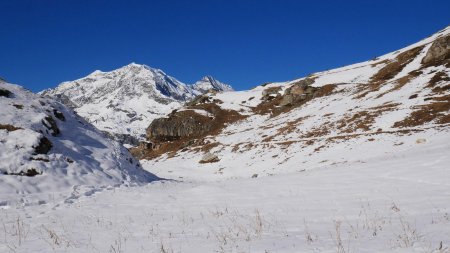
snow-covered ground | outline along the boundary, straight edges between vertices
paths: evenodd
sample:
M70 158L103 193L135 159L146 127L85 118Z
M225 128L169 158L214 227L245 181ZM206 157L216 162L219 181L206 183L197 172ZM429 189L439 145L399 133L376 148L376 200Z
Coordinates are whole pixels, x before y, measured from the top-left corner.
M61 200L34 206L3 206L0 210L0 252L7 252L448 252L450 248L450 180L450 138L448 132L431 135L425 139L410 139L410 147L397 152L373 157L362 155L362 160L312 167L297 165L297 172L266 177L244 178L214 182L196 181L158 181L144 186L111 188L75 199L68 204Z

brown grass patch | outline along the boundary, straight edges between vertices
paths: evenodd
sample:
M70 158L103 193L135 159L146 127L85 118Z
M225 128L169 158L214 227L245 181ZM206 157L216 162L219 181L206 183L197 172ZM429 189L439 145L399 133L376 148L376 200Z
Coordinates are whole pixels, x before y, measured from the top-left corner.
M279 106L280 103L284 96L279 95L269 100L263 101L251 110L256 114L265 115L270 114L271 118L290 111L295 108L297 108L310 101L315 98L327 96L331 95L334 91L337 85L333 84L328 84L318 88L311 97L298 102L293 105L283 106Z
M450 83L447 84L441 87L439 86L435 86L439 83L444 81L446 82L450 82L450 77L444 72L437 72L430 80L427 86L428 88L432 88L432 91L435 93L442 93L450 90Z
M0 129L3 129L8 131L9 132L10 132L22 129L23 128L12 126L14 125L6 124L0 124Z
M392 88L378 95L376 98L380 98L385 95L389 93L400 89L408 83L413 79L421 74L421 71L412 71L407 75L396 80L396 85Z
M322 97L331 95L337 86L336 84L326 84L318 89L315 94L315 97Z
M282 128L277 129L277 134L275 135L284 135L292 132L296 129L298 125L306 119L312 116L304 116L306 117L301 117L292 121L285 123L285 126L281 127Z
M393 127L400 128L409 127L413 127L425 124L433 121L438 124L445 124L450 123L450 115L448 114L450 110L450 95L445 95L447 96L433 98L438 102L417 106L413 108L418 110L412 112L408 117L401 121L394 123Z
M375 67L382 64L387 64L391 61L388 59L383 60L372 64L371 63L371 67Z
M396 75L402 71L405 66L415 59L422 50L424 46L420 46L406 51L397 55L395 59L387 64L387 65L383 67L375 74L371 78L368 84L362 85L358 87L357 93L360 93L354 98L359 99L364 97L371 92L378 91L380 87L388 81L395 77ZM399 82L405 84L408 82L407 78ZM411 73L412 77L416 73Z
M383 114L385 112L395 110L400 103L387 103L382 105L370 108L367 110L357 112L352 115L345 115L344 118L336 122L336 129L339 129L341 133L353 133L358 130L366 131L370 131L372 128L372 126L375 122L376 118Z
M401 72L405 66L411 62L423 50L424 46L419 46L401 53L396 57L394 61L391 62L379 70L375 75L371 77L371 82L375 85L380 84L386 81L391 79Z

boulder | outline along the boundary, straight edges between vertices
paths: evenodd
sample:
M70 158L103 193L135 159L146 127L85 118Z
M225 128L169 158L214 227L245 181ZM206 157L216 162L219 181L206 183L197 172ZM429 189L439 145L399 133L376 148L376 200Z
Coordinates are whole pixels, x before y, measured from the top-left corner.
M150 140L157 141L171 141L186 138L190 138L194 137L201 136L208 132L212 129L213 125L212 119L206 116L198 114L192 111L183 111L172 114L167 118L159 118L154 120L147 129L147 136Z
M286 89L281 100L280 101L279 106L288 106L297 104L304 101L305 100L313 98L315 93L317 90L317 88L310 86L314 81L314 80L310 78L306 78L304 79L299 81L295 83L290 87Z
M281 89L281 87L270 87L266 89L262 92L262 100L265 101L269 101L278 96L279 96L279 92Z
M431 46L428 51L426 55L422 60L423 65L424 64L430 64L438 62L443 60L450 59L450 35L447 35L447 36L436 39Z
M217 155L207 152L209 153L204 154L202 158L199 162L200 163L214 163L220 161L219 157Z

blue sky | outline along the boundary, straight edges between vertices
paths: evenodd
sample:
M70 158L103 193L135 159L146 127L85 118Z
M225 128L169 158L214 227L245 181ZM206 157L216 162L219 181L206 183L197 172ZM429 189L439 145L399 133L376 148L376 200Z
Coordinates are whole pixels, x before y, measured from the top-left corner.
M267 1L261 0L149 1L80 0L76 1L44 0L0 0L0 76L11 82L22 85L34 91L56 86L60 82L83 77L97 69L109 71L134 62L162 69L168 74L186 83L192 83L206 75L211 75L222 81L230 84L238 90L247 89L265 82L290 80L315 72L370 59L413 43L445 27L450 25L450 0L402 1L387 0L367 1L337 1L333 0L313 1Z

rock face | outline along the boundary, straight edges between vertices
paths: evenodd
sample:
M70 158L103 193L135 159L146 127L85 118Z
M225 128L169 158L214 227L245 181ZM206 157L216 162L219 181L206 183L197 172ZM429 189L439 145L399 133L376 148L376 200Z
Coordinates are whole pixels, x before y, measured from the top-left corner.
M429 49L425 57L423 58L422 63L425 64L429 64L434 62L438 62L443 60L450 59L450 35L449 35L442 37L435 40Z
M155 119L150 125L147 130L147 135L150 140L157 141L169 141L176 140L184 138L189 138L201 136L203 135L212 129L213 125L212 119L206 116L198 114L193 111L183 111L181 112L175 112L170 114L168 118L163 118Z
M10 97L12 94L9 90L5 89L0 89L0 96L3 97Z
M310 85L314 83L314 80L310 78L306 78L294 84L286 90L279 104L280 106L284 106L293 105L306 100L313 98L315 93L318 89L311 86Z

